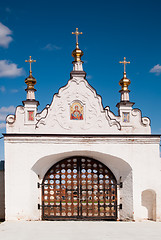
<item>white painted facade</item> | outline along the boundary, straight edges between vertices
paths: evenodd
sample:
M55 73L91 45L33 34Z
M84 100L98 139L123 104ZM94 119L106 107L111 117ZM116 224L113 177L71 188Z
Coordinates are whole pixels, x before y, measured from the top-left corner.
M1 170L0 168L0 220L5 218L5 196L4 192L5 194L4 185L4 170Z
M118 188L118 204L122 204L123 208L118 211L118 220L137 220L150 219L161 221L161 164L159 147L160 141L160 135L151 135L150 120L142 117L140 109L133 109L133 103L127 101L121 101L117 104L120 115L116 116L110 111L109 107L103 108L101 98L89 84L85 78L85 73L82 67L82 62L73 62L74 67L71 73L71 78L65 87L60 88L59 92L54 95L51 105L47 105L45 109L40 113L37 112L38 102L33 99L24 100L24 106L18 106L14 115L8 116L6 126L7 132L4 136L5 146L5 166L6 172L5 176L6 220L41 220L41 210L38 210L38 204L41 204L41 189L37 188L37 184L42 182L45 174L49 168L59 161L67 157L74 156L82 156L91 157L105 164L113 173L119 183L121 177L123 184L123 188ZM71 105L76 102L81 104L83 111L83 120L71 120L70 113Z

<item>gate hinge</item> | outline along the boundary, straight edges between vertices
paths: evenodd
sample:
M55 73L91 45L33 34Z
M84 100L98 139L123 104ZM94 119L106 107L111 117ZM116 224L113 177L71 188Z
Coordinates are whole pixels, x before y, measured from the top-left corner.
M44 185L42 183L41 185L38 181L37 186L37 188L42 188L40 187Z
M119 184L120 188L123 188L123 182L119 182L121 183Z
M119 184L120 188L123 188L122 176L120 176Z
M122 210L122 204L120 204L116 206L119 208L117 209Z
M42 206L43 205L38 204L38 210L40 210Z
M123 182L121 182L116 185L119 186L121 188L123 188Z

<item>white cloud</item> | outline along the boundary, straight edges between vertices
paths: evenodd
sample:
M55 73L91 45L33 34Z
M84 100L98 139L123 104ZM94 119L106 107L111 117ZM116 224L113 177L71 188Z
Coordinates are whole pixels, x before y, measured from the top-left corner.
M8 27L4 25L0 22L0 46L5 47L3 48L8 48L10 42L14 40L13 39L10 35L12 34L12 32Z
M50 43L48 44L43 48L41 49L50 51L57 50L61 50L61 47L54 45Z
M4 60L0 60L0 77L16 77L20 76L24 74L24 72L23 68L19 68L18 69L17 64L13 63L8 62L10 61Z
M0 113L14 113L15 109L15 107L14 106L11 106L7 107L1 107L0 109Z
M6 127L6 124L4 123L0 123L0 129L2 129Z
M6 90L4 86L1 86L0 89L1 92L5 92Z
M92 77L91 75L87 75L87 77L85 77L89 80L93 78Z
M16 93L20 90L16 89L11 89L10 92L12 93Z
M0 110L0 121L5 121L7 115L9 114L13 114L15 111L15 107L14 106L10 106L8 107L1 107ZM0 128L5 128L5 124L6 126L5 122L1 122L0 124Z
M7 115L1 114L0 115L0 121L5 121Z
M161 73L161 65L158 64L156 65L151 69L150 70L151 73L155 73L156 75L160 75Z

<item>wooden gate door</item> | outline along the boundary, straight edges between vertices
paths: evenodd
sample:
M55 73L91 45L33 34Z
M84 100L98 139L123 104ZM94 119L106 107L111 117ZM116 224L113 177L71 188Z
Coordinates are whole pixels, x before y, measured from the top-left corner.
M74 219L99 220L104 219L117 220L117 183L115 178L112 172L103 164L93 159L85 157L72 157L61 161L52 166L46 174L43 180L42 187L42 220L70 219Z

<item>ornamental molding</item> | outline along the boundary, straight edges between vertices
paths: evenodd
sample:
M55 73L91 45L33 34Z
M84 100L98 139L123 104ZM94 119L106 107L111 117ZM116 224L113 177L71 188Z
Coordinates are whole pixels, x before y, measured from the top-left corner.
M69 80L67 86L60 88L58 93L54 95L51 105L47 105L45 109L40 113L36 115L36 129L38 130L42 128L50 129L59 128L66 131L75 132L94 131L102 133L108 133L110 129L114 127L113 131L119 131L121 128L116 116L112 120L110 116L112 114L114 115L108 108L104 109L102 103L102 99L83 77L79 77L77 78L75 77ZM81 103L84 107L83 112L84 112L83 121L72 121L70 117L70 107L72 103L77 101Z
M121 136L94 136L90 136L92 137L86 136L67 136L69 137L61 136L41 136L36 135L36 137L31 135L29 136L10 136L4 135L4 139L6 143L20 143L24 144L29 143L41 144L39 143L46 144L60 144L58 145L65 144L78 144L86 146L87 142L89 144L118 144L116 145L123 144L160 144L160 136Z
M6 118L6 123L8 123L10 125L14 123L16 119L16 115L20 114L20 115L24 114L25 110L24 112L24 107L22 106L17 106L15 111L15 115L13 114L8 115Z
M139 119L140 124L145 127L151 126L150 125L150 119L147 117L142 117L142 113L141 110L136 108L137 109L132 109L131 113L133 117L138 117Z

